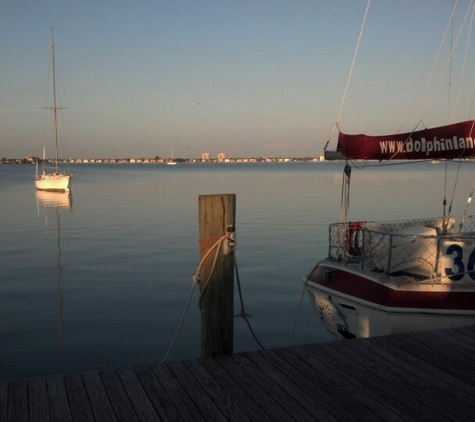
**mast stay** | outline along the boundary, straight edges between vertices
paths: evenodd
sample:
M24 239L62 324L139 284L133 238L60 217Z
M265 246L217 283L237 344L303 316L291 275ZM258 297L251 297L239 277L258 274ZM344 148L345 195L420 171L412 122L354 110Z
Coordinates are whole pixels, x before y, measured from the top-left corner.
M53 95L53 107L42 107L44 108L53 110L53 125L54 129L55 149L55 174L59 174L59 151L58 134L57 115L57 111L61 109L65 109L65 107L57 107L56 83L55 62L55 55L54 32L54 27L51 28L51 46L52 68L52 73Z

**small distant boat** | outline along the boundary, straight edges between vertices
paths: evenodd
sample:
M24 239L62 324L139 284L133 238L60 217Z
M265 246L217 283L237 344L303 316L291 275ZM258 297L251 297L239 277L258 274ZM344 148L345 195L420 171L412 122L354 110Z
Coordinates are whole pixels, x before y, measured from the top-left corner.
M55 64L54 47L54 33L52 27L51 32L52 69L53 85L53 107L50 107L53 111L54 136L55 140L55 163L54 172L47 172L45 165L46 160L45 155L45 148L43 151L43 168L41 174L38 173L38 161L37 163L36 170L35 185L37 190L47 191L70 192L72 175L71 174L61 173L59 170L59 156L58 139L57 116L57 111L60 107L57 107L56 98Z
M173 151L173 147L171 150L171 161L169 161L165 164L170 165L175 165L177 164L175 160L174 162Z

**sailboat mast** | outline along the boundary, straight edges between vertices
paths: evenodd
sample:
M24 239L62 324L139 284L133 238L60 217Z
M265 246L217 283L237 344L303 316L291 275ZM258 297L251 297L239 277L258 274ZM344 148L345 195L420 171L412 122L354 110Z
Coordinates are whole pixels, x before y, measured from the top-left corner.
M52 62L53 98L54 125L55 147L56 152L55 159L55 173L57 174L59 173L58 160L59 160L58 153L58 142L57 119L57 114L56 93L56 89L55 66L55 61L54 38L54 27L51 30L51 40Z

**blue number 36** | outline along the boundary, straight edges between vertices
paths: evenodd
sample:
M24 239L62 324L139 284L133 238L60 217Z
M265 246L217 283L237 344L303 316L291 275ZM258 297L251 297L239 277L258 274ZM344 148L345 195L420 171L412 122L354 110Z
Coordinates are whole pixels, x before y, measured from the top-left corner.
M465 269L463 258L463 249L460 245L452 244L447 248L446 255L455 255L453 258L453 264L455 271L451 268L445 268L445 273L448 277L450 279L454 281L458 281L462 279L466 272L472 280L475 280L475 275L474 271L475 263L475 248L471 253L469 257L467 265L467 269Z

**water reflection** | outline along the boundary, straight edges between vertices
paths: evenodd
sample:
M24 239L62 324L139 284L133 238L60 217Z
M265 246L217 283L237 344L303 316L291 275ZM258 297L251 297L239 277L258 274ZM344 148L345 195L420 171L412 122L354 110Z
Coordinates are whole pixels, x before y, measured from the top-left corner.
M43 212L44 218L44 225L45 233L50 227L50 223L54 225L56 232L56 258L55 267L57 276L56 291L58 299L58 343L61 350L63 345L63 328L64 324L63 317L63 309L62 280L63 270L61 260L61 211L64 210L71 212L72 208L72 194L69 192L64 193L43 191L36 191L38 217L41 217L41 212ZM49 220L50 215L54 215L54 222L52 223Z

